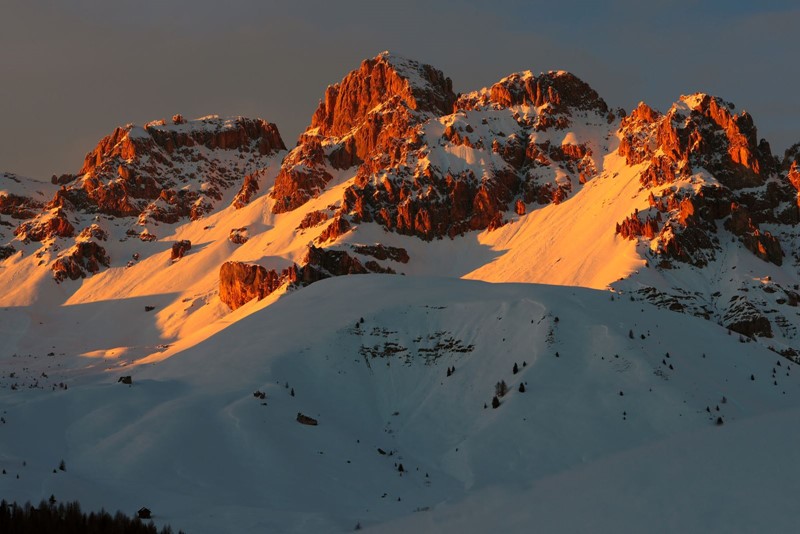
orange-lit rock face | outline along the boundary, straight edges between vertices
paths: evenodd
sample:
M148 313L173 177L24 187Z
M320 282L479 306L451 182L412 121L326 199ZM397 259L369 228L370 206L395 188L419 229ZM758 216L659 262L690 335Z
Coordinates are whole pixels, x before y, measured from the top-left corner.
M171 124L156 120L142 128L131 125L116 129L88 154L78 175L54 176L52 182L61 186L49 202L42 207L51 211L43 212L20 224L14 233L22 240L41 241L51 238L70 238L77 232L70 220L73 214L102 214L114 217L137 217L128 224L143 225L149 222L172 223L200 218L212 211L228 188L241 187L233 203L238 207L246 205L259 190L258 179L269 158L285 148L276 126L259 119L238 118L222 119L214 116L190 121L176 114ZM106 252L93 239L103 240L104 230L94 223L81 230L73 251L59 256L51 265L56 280L75 279L96 271L109 262ZM130 228L127 236L138 236L144 241L157 240L156 236L145 230ZM173 259L179 259L189 248L188 240L173 250ZM0 210L8 211L18 203L0 201ZM64 247L62 243L55 245L55 250Z
M68 278L74 280L85 277L89 273L94 273L100 270L100 266L108 267L110 260L104 248L95 242L89 241L76 243L75 247L66 255L56 260L51 266L54 279L58 282L64 281Z
M552 72L537 76L533 76L525 74L514 74L493 85L489 91L488 100L504 107L508 107L520 105L527 105L535 107L550 105L555 112L561 113L573 110L592 110L603 114L608 113L609 109L603 99L587 84L572 74L565 72Z
M664 115L657 113L643 103L622 122L620 144L618 152L631 165L649 161L648 169L642 174L642 183L646 185L659 185L672 182L679 176L687 176L700 167L714 174L724 184L735 189L758 186L764 183L765 177L775 169L768 144L757 141L757 133L751 117L746 112L736 115L732 113L733 106L718 98L707 95L692 95L684 98Z
M428 65L392 57L387 52L362 63L360 68L347 75L340 83L327 88L324 99L314 114L309 129L318 129L318 133L325 136L342 137L355 128L363 126L369 115L379 106L386 105L393 107L403 105L409 109L443 115L451 112L455 98L452 88L452 82L438 70Z
M259 119L238 118L225 120L214 117L193 121L175 117L172 126L158 120L141 128L132 126L117 129L98 143L94 150L87 155L79 174L82 179L68 185L52 203L61 203L65 199L78 208L94 207L99 212L117 216L136 216L145 211L156 220L170 223L185 217L198 217L207 211L213 201L220 199L222 191L240 183L248 170L237 168L223 155L229 150L242 154L245 164L252 171L257 171L263 158L285 148L276 126ZM251 181L246 187L241 200L255 192ZM196 187L185 187L196 182Z
M260 189L259 180L261 173L259 170L245 176L241 187L234 199L232 203L236 209L240 209L250 203L251 200Z
M37 201L28 197L12 194L4 194L0 196L0 214L9 216L15 219L28 219L34 217L43 207L43 203Z
M17 228L14 233L21 239L39 242L49 238L58 237L71 237L75 234L75 229L66 216L62 209L58 209L55 214L23 222Z
M732 104L703 93L684 97L663 115L642 104L621 122L618 154L624 157L629 165L645 164L639 180L646 187L668 186L679 180L688 180L698 173L712 175L718 182L718 186L707 185L683 198L670 194L657 200L651 193L650 206L664 213L664 222L657 234L660 243L658 250L679 260L702 265L714 256L716 235L715 221L723 219L725 228L734 234L745 247L763 260L780 265L784 255L779 239L759 227L763 223L796 224L800 216L797 201L797 189L800 179L794 150L789 149L780 170L766 141L758 141L756 129L749 114L745 112L734 114ZM624 236L643 235L640 221L627 220L618 225L617 232Z
M262 299L285 284L301 283L306 285L329 277L373 272L394 274L393 269L380 266L374 259L362 264L357 258L343 250L330 250L309 245L301 267L293 265L280 271L270 270L258 265L232 261L224 263L220 268L219 279L219 292L220 300L233 310L254 299ZM391 247L357 247L356 252L380 259L391 259L402 262L408 262L408 256L405 250Z
M273 210L277 213L294 210L320 193L332 177L330 170L350 168L365 162L374 166L373 157L380 159L387 157L394 162L401 160L408 144L420 146L415 127L429 117L451 113L455 97L450 79L432 67L384 53L361 64L360 68L350 73L338 84L328 87L325 97L312 117L311 125L300 138L298 145L285 159L272 192L276 202Z
M536 77L527 72L506 77L489 89L455 98L449 80L432 67L383 55L365 62L339 84L330 87L298 145L284 161L273 191L276 213L294 210L323 191L335 170L356 165L354 185L346 189L339 213L355 223L376 221L387 229L429 240L503 225L506 210L525 211L525 203L563 202L576 187L598 174L590 147L580 142L537 141L536 135L551 131L567 131L575 112L597 124L606 124L615 117L593 89L569 73L553 72ZM471 170L452 171L430 162L438 146L466 147L484 154L497 154L502 161L477 174ZM502 110L517 124L510 132L470 123L475 111ZM541 107L524 118L509 106ZM429 127L439 121L444 127L440 138L429 137L440 129ZM568 180L555 178L566 173Z
M238 308L253 299L261 299L273 292L284 283L297 281L297 272L296 268L285 269L280 273L274 270L268 270L261 266L239 262L225 262L220 269L219 296L221 301L233 310Z

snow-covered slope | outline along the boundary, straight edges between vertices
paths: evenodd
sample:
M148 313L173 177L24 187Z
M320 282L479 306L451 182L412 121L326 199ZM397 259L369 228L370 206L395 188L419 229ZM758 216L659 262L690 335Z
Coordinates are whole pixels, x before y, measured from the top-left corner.
M687 506L708 491L718 517L749 518L751 525L785 525L799 518L787 501L798 474L790 457L800 384L796 366L751 343L742 343L715 324L585 289L551 286L490 284L452 279L374 275L326 280L285 297L201 343L162 362L86 375L66 390L1 390L4 408L0 460L7 474L0 478L3 495L14 499L77 498L87 505L132 510L148 505L161 521L190 532L273 530L288 532L346 531L403 519L412 525L479 532L494 519L511 527L557 525L555 510L598 510L591 497L602 493L607 475L628 494L641 483L651 500L639 499L633 517L639 523L648 513L671 518L666 525L700 533L709 523L695 522L703 505L684 516L662 512L665 501L692 479L692 488L678 500ZM778 523L753 519L750 508L740 509L741 485L729 483L742 472L745 483L758 482L758 501L781 513ZM628 501L603 497L611 522L596 517L595 532L623 523ZM783 446L766 445L752 430L774 426L782 425ZM691 465L703 467L698 481L686 467L671 471L692 443ZM23 355L28 365L47 360L55 374L61 356ZM544 519L514 509L535 498L533 510L549 510ZM497 410L491 407L499 380L509 387ZM297 423L298 412L318 420L317 427ZM486 503L487 514L472 515L476 500ZM563 523L580 531L579 512ZM722 453L716 448L732 437L740 441ZM123 374L132 376L132 386L116 382ZM620 466L643 466L644 473L629 468L615 475ZM405 521L385 528L404 532ZM779 471L775 480L757 476ZM477 522L467 526L462 512ZM63 457L67 471L56 470Z

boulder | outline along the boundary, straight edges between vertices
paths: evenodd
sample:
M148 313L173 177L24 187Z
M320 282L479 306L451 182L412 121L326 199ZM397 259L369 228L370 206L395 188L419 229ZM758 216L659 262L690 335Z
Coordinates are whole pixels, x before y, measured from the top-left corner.
M187 240L181 240L174 243L171 248L171 261L175 262L182 258L186 253L188 251L192 248L191 241Z

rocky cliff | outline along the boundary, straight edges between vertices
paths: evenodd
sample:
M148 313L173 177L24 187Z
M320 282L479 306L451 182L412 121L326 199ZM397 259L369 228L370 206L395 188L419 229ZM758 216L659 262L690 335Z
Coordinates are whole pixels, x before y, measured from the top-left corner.
M385 52L372 59L366 60L339 83L328 87L306 131L301 136L296 147L285 158L272 195L276 202L273 209L277 213L294 210L324 189L336 170L353 168L371 160L389 157L419 136L418 126L430 118L451 112L456 96L453 92L451 80L431 66L394 56Z
M307 131L301 136L296 147L285 159L273 192L276 213L293 210L320 193L338 170L350 168L357 178L344 194L331 235L337 238L351 226L342 223L378 222L387 229L429 240L503 225L507 209L523 214L527 205L564 201L575 189L598 173L599 159L620 112L614 113L593 89L572 74L554 71L537 77L528 72L511 75L489 88L455 98L450 81L434 68L385 53L365 62L336 85L329 87ZM599 135L577 136L570 128L574 119L599 131Z
M623 251L641 264L603 282L654 304L708 318L744 335L793 340L798 327L791 318L800 281L799 231L800 143L778 159L758 133L753 116L720 98L700 93L683 96L664 112L642 103L629 113L611 108L591 86L568 71L516 72L483 89L457 94L448 76L432 66L385 52L365 61L336 84L328 87L295 148L283 155L284 145L275 126L259 119L208 117L188 122L178 115L171 120L117 128L87 155L78 173L55 176L44 195L12 175L4 175L0 195L0 259L6 266L33 254L37 265L49 266L57 280L79 279L108 267L134 266L152 254L165 252L164 268L177 272L194 264L208 265L206 250L213 247L221 300L233 309L285 286L297 287L331 276L370 273L435 273L449 257L434 247L441 246L470 268L456 274L468 275L483 262L502 257L514 243L548 242L563 228L609 240L608 250ZM585 253L571 242L556 249L545 246L518 261L556 265L564 257ZM234 260L263 257L274 269ZM601 210L613 214L601 222L584 220ZM216 248L206 229L226 246ZM589 194L597 205L583 205ZM534 281L549 283L543 274Z
M639 180L644 187L651 188L650 207L646 212L636 213L617 226L617 232L628 239L642 236L654 242L655 249L667 262L669 258L699 266L707 265L719 248L716 221L723 220L725 229L736 235L746 248L764 260L781 265L784 255L780 242L770 232L759 229L761 223L780 223L793 224L797 222L796 189L788 179L778 173L779 166L766 141L759 138L751 117L746 111L735 115L733 104L705 94L696 94L683 97L663 115L642 103L621 123L619 153L629 165L643 165ZM697 187L684 187L692 181Z
M176 114L170 122L162 120L150 122L143 127L132 125L117 128L88 153L78 173L53 176L50 184L41 184L4 173L0 187L0 215L8 215L9 221L0 218L0 227L13 228L13 234L19 241L42 243L38 256L55 258L51 264L55 280L78 279L109 265L109 256L92 232L83 232L93 226L106 233L114 219L122 218L127 229L122 238L137 237L144 241L154 241L159 236L150 229L158 225L199 219L217 208L230 190L239 189L232 202L235 207L243 207L258 193L264 169L285 147L275 125L260 119L207 117L188 121ZM88 236L71 248L67 240L79 234ZM3 256L10 256L14 245L8 245Z
M243 177L262 168L265 158L286 149L275 125L262 120L240 117L225 119L212 116L188 122L177 114L171 122L153 121L142 127L131 125L117 129L99 142L95 149L86 156L82 167L72 182L65 184L50 205L70 205L76 208L119 217L137 216L141 219L172 223L183 218L198 218L211 211L227 189L242 184ZM53 178L63 184L65 178Z

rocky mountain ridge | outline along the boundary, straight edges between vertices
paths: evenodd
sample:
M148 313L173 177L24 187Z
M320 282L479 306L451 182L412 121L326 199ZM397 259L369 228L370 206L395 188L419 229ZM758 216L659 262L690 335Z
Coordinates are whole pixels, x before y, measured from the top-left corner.
M638 259L638 272L619 271L620 280L607 282L613 289L659 305L711 319L746 336L774 337L775 350L791 355L798 322L792 310L778 311L797 302L800 258L796 253L800 149L795 145L780 159L758 135L753 118L720 98L700 93L683 96L663 114L641 102L631 113L611 108L590 85L568 72L515 72L483 90L455 94L452 81L436 68L386 52L366 61L326 91L306 130L288 154L276 126L260 119L207 117L188 122L182 117L116 129L87 155L78 173L53 176L51 188L4 174L0 202L1 262L22 261L22 254L34 255L36 267L48 267L57 281L82 278L107 268L131 267L160 249L157 242L195 221L207 229L230 219L222 239L242 257L216 260L220 299L232 310L283 287L303 285L341 274L436 272L437 266L413 244L417 240L433 250L441 240L468 244L478 234L491 241L494 232L548 212L557 218L559 204L582 201L581 193L590 182L600 189L624 176L634 176L638 184L631 197L611 196L601 201L625 212L610 226L594 229L590 220L563 221L577 232L592 232L631 242ZM758 260L748 274L734 272L740 249ZM256 201L251 219L226 214L248 208ZM548 282L547 275L511 280ZM699 279L706 280L701 291L687 289ZM169 261L181 267L183 252Z

